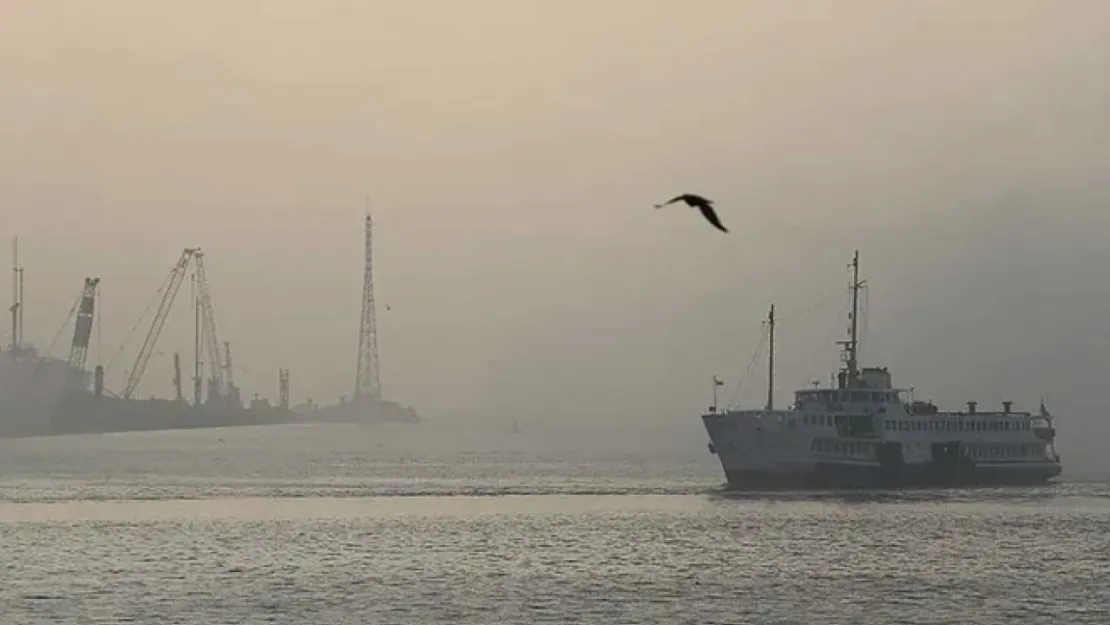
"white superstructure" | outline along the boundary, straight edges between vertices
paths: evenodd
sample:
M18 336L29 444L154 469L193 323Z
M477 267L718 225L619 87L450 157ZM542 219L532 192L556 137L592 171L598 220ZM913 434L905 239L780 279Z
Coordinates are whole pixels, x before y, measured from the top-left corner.
M913 401L910 391L894 387L887 368L858 368L857 323L859 280L858 251L853 259L852 310L848 340L842 342L845 366L838 372L836 388L809 388L795 391L793 404L785 410L772 410L773 370L769 382L767 406L762 410L710 410L701 417L710 439L710 450L718 456L731 488L846 488L1043 483L1060 474L1062 468L1054 446L1055 428L1042 402L1039 414L1013 411L1011 402L1003 402L998 411L983 411L972 401L963 412L941 412L931 402ZM769 320L773 360L774 315L772 310Z

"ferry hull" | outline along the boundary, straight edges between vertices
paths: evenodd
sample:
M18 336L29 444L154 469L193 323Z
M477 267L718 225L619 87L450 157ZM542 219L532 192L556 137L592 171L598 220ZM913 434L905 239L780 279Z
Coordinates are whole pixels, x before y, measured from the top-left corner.
M878 465L827 463L817 463L809 470L773 470L743 469L725 470L728 488L732 490L800 490L932 488L991 486L1033 486L1046 484L1061 473L1060 464L1047 462L1005 466L969 465L960 467L904 466L896 470Z

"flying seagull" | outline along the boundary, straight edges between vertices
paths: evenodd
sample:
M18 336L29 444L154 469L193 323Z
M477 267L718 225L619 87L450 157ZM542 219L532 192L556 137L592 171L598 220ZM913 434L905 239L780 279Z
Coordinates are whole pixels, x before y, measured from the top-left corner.
M692 207L698 208L706 220L710 222L713 226L725 233L729 232L721 223L712 206L713 201L695 194L686 193L675 197L665 203L654 205L658 209L670 204L681 201Z

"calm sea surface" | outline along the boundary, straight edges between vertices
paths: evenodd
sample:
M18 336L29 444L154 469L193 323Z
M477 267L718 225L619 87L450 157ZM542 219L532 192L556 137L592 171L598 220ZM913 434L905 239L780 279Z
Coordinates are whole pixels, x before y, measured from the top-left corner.
M903 494L847 493L764 496L725 495L716 461L701 446L621 443L598 436L446 432L435 427L383 428L309 426L131 434L0 441L0 623L189 623L330 623L630 623L963 623L1110 623L1110 485L1072 480L1046 488L925 491Z

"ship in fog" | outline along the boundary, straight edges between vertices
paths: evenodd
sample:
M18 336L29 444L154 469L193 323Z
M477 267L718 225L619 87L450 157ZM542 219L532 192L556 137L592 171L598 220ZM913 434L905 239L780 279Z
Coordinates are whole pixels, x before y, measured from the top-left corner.
M158 306L151 321L134 325L147 329L139 351L127 372L123 388L117 393L105 388L105 370L114 363L87 365L98 310L100 278L85 277L79 296L70 311L62 330L72 326L69 355L65 359L50 355L53 345L44 354L24 340L23 268L19 263L17 242L14 247L10 345L0 351L0 437L16 437L301 423L352 423L417 422L421 420L413 409L382 398L378 370L372 267L372 221L366 216L366 262L355 396L320 408L310 401L291 409L289 399L289 369L281 368L278 373L279 400L276 406L258 396L245 405L234 379L230 343L221 342L202 249L184 248L156 296ZM173 396L169 398L139 397L137 392L157 347L159 337L186 278L190 278L195 321L191 389L187 398L181 354L173 354Z
M717 456L730 488L749 490L781 490L835 488L896 488L912 486L949 487L987 485L1041 485L1059 476L1063 468L1055 446L1056 431L1053 419L1042 402L1038 414L1013 410L1011 401L1002 402L1002 410L983 410L972 400L965 411L941 411L931 402L912 399L912 389L895 388L888 368L860 367L857 316L860 288L858 251L852 261L852 299L848 340L842 342L844 366L835 374L836 385L798 389L792 405L783 409L774 409L774 308L766 321L769 349L767 402L764 408L718 410L715 403L701 418L710 440L709 450ZM714 392L721 381L714 377Z

